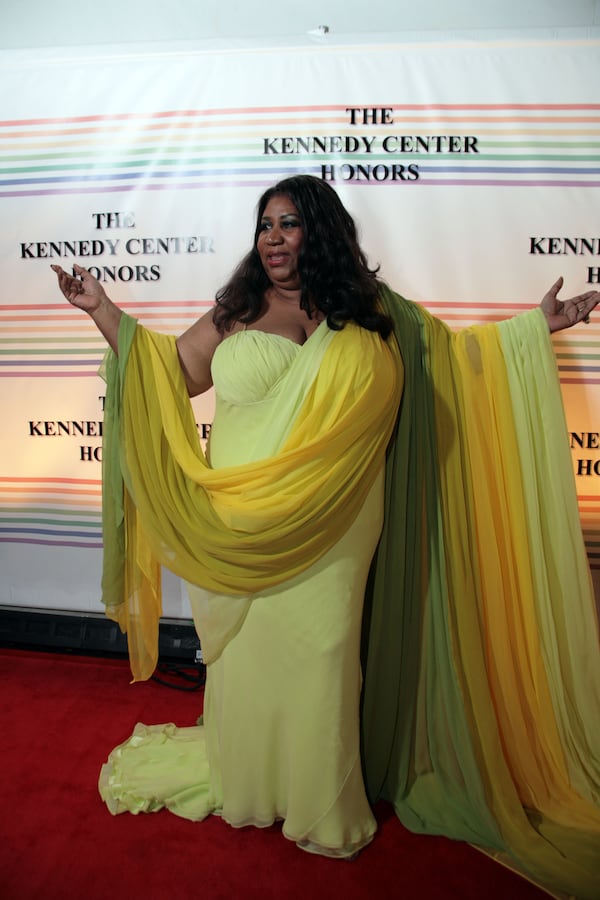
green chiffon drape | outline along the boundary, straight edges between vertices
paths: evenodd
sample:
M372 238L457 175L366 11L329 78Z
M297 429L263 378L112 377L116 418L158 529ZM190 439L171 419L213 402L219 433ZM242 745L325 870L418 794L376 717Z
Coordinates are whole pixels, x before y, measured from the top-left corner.
M405 369L405 385L398 425L387 456L385 528L378 550L368 608L368 648L363 716L363 755L369 796L389 798L406 827L481 844L552 891L588 898L597 897L600 853L599 774L600 678L597 625L590 576L578 518L575 489L555 361L545 320L538 309L496 326L476 327L454 334L413 304L399 304L385 293L386 310L393 315Z

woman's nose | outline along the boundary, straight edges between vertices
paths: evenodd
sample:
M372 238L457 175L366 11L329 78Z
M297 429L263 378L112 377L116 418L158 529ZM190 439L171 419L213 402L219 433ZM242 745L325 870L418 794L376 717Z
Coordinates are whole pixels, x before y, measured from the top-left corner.
M281 242L282 238L281 232L278 228L274 227L268 232L267 238L268 244L276 244Z

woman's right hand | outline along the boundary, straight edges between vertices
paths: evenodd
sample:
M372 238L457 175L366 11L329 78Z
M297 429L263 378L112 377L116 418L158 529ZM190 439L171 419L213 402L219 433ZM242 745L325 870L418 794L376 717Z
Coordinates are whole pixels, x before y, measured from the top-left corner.
M57 276L60 289L68 301L74 306L88 313L115 353L118 353L118 335L122 312L108 297L98 280L92 276L90 272L79 265L75 264L72 269L76 272L77 277L68 274L58 265L50 266Z
M50 265L57 276L59 288L68 301L74 306L93 316L102 305L108 301L108 297L100 283L84 268L76 264L72 268L77 273L77 277L67 273L58 265Z

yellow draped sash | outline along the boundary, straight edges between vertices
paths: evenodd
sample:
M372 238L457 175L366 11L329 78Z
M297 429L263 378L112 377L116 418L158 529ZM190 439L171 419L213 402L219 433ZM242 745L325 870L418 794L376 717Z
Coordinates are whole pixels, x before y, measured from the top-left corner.
M301 349L304 378L295 366L281 388L282 395L308 390L292 407L299 407L282 448L267 460L216 470L210 468L201 448L173 337L155 334L123 316L119 336L119 359L110 354L107 363L107 408L105 418L104 518L106 523L103 592L108 614L127 630L134 681L150 677L156 664L158 619L161 611L159 563L196 585L227 594L249 594L280 583L307 569L338 541L357 514L382 463L394 423L401 391L401 362L396 344L350 323L334 334L322 326Z

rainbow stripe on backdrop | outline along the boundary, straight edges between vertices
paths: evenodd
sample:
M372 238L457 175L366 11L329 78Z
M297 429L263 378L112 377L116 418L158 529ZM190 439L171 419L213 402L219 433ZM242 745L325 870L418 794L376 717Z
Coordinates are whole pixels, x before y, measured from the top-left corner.
M76 378L96 376L107 345L88 316L74 311L66 302L53 304L18 304L0 305L0 378ZM183 332L211 305L213 301L163 301L159 303L137 302L121 303L122 308L154 330L172 333Z
M592 569L600 570L600 497L591 495L578 495L578 502L579 512L586 549L587 555Z
M416 181L383 182L404 187L430 185L549 187L600 187L600 104L393 104L394 125L351 127L345 105L238 108L202 110L170 110L147 114L129 113L0 121L0 195L9 197L158 190L186 190L220 186L263 186L299 170L319 174L325 163L419 164L420 176ZM357 136L365 132L368 136L403 135L477 135L479 153L462 154L390 153L378 152L329 155L321 152L289 155L264 153L264 140L278 137Z
M0 543L32 544L55 547L82 547L98 549L102 547L101 506L101 483L99 479L58 478L53 477L25 478L0 477Z

